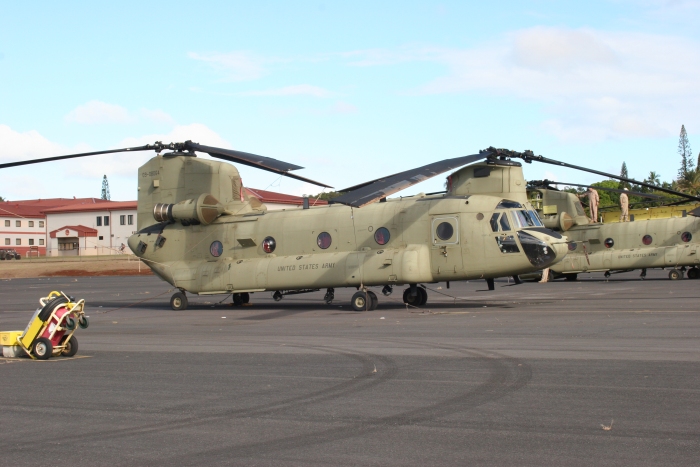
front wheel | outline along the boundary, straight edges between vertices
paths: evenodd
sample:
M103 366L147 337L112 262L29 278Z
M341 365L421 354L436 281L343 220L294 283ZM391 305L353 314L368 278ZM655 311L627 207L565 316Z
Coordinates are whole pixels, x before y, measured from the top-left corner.
M678 280L682 278L682 272L676 269L674 269L669 272L668 276L670 280Z
M172 309L177 311L186 309L188 305L188 300L184 293L178 292L171 297L170 304Z
M81 329L85 329L88 328L89 324L89 320L87 316L83 315L81 315L78 320L78 324Z
M352 296L351 303L353 310L358 312L367 310L371 309L370 305L371 299L366 292L362 291L358 291Z
M69 340L62 342L65 346L61 353L62 356L69 357L76 355L78 348L78 342L75 336L71 336Z
M40 338L35 341L32 352L37 359L41 360L45 360L51 357L53 351L53 347L50 340L46 338Z

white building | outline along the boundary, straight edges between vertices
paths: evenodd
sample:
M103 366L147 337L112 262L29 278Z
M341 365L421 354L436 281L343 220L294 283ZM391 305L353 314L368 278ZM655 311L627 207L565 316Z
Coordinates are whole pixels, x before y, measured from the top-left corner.
M48 244L46 254L52 256L103 255L130 253L126 244L129 237L136 232L136 223L137 201L118 202L105 201L95 203L75 204L47 209L43 211L46 217L48 236Z

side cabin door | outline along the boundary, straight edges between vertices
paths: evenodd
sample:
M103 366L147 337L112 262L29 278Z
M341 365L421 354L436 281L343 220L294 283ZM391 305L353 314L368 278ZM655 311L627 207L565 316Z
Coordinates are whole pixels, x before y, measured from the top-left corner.
M459 214L432 215L430 220L431 236L431 270L434 277L439 281L444 280L449 280L458 274L462 274L464 269L461 251L460 225L460 218Z

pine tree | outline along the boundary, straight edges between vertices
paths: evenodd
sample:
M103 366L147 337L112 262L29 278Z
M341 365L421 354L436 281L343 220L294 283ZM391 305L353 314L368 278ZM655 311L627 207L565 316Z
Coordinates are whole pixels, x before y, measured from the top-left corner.
M106 175L103 176L102 186L101 199L106 200L110 200L110 196L108 180Z
M684 125L682 125L679 137L678 152L681 157L681 165L678 174L678 181L686 178L689 171L693 170L692 165L692 152Z
M629 178L628 171L626 164L627 163L623 161L620 174L620 177L625 178ZM618 185L618 189L621 189L626 188L630 189L630 185L629 183L624 181L620 181Z

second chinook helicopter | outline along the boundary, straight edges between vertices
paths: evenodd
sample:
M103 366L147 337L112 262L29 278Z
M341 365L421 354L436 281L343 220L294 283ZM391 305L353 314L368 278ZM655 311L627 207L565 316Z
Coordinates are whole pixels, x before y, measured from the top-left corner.
M682 278L687 267L687 278L696 279L700 277L700 209L684 212L683 217L676 217L604 224L591 221L586 215L576 194L560 191L552 187L554 183L546 181L531 181L528 187L529 198L540 214L545 225L566 235L570 242L566 259L552 266L551 271L570 280L576 280L579 273L604 272L607 278L612 272L642 269L642 278L648 268L669 268L669 279L675 280ZM693 196L677 193L691 200L697 200Z
M285 295L326 289L325 301L333 301L335 287L358 288L350 303L355 311L376 309L379 298L369 287L379 287L388 296L395 286L406 285L402 300L413 305L425 305L428 292L419 284L474 279L516 275L548 267L561 260L568 250L564 236L544 227L527 198L521 166L493 147L470 156L440 161L342 190L344 194L327 206L291 211L269 211L257 199L246 197L237 168L229 163L196 158L196 150L220 159L240 163L323 186L328 186L290 173L300 167L274 159L199 144L189 141L69 155L4 164L0 168L109 153L154 150L159 154L138 169L138 232L128 239L129 248L161 278L179 289L169 300L173 310L188 307L187 294L233 294L234 305L248 302L251 293L271 290L278 301ZM447 193L387 199L390 195L448 170L454 170ZM508 233L494 232L491 226L495 215Z

